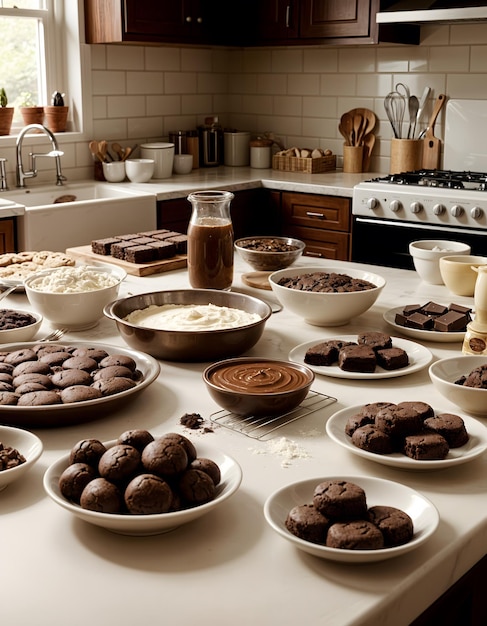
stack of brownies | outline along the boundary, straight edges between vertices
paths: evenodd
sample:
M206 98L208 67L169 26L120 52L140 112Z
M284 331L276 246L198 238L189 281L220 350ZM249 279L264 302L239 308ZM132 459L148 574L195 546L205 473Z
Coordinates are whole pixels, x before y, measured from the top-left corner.
M91 246L93 253L105 256L109 256L132 263L147 263L170 258L178 254L187 254L187 235L166 229L160 229L151 231L121 235L92 241Z

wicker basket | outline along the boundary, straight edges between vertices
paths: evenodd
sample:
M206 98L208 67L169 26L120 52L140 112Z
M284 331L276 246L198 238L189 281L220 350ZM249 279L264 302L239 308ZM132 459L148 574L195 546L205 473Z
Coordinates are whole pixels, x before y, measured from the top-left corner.
M283 171L293 172L320 173L335 170L336 168L336 156L333 155L315 158L306 158L286 156L274 155L273 158L272 165L273 169Z

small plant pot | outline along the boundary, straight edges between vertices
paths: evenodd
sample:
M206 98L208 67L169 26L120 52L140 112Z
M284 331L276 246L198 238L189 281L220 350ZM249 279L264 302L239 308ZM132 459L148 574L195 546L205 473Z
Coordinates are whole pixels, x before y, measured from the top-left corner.
M25 125L34 124L43 124L44 120L44 107L37 107L34 106L30 107L21 107L20 109L23 120ZM35 132L42 132L37 130Z
M0 135L9 135L10 133L14 111L14 107L0 107Z
M68 113L69 106L55 106L51 105L44 107L45 115L46 126L53 132L65 132L66 130Z

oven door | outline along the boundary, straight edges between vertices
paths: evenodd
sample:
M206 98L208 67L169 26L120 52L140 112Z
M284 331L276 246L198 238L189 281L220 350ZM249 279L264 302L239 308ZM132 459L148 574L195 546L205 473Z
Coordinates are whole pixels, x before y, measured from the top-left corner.
M472 254L485 255L487 251L487 231L478 231L473 229L426 225L420 225L409 222L377 219L354 216L352 231L352 261L363 263L406 269L414 269L412 258L409 254L409 243L416 240L429 239L454 240L462 242L471 246Z

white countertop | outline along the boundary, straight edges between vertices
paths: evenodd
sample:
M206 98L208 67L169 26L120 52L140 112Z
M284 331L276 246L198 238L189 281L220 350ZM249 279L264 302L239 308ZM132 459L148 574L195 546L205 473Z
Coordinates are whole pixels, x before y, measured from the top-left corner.
M221 166L213 168L200 168L187 175L175 175L167 179L153 179L147 183L121 183L133 189L156 194L158 200L165 200L183 197L196 189L210 189L243 190L262 186L271 189L296 192L351 197L353 192L353 187L360 182L379 176L380 174L374 173L349 174L339 170L331 171L318 174L310 174L299 172L286 172L270 169L258 169L247 167L231 167Z
M407 376L378 381L353 381L317 375L313 390L336 397L338 402L278 430L276 435L297 443L309 456L293 459L288 463L264 443L215 425L214 432L187 431L179 423L184 413L198 413L207 420L218 408L207 393L200 375L206 364L161 363L160 378L127 407L84 425L36 431L46 447L37 465L26 477L0 494L2 575L2 619L6 624L46 626L126 625L167 623L247 626L254 624L350 626L406 626L485 554L487 542L485 495L487 487L487 455L460 466L439 471L405 471L363 459L339 447L325 435L325 422L335 411L351 405L379 401L424 400L440 410L459 411L435 391L430 382L427 369ZM52 502L43 492L42 477L47 467L82 438L113 439L129 428L145 428L157 435L172 431L182 432L198 446L198 442L224 450L238 461L244 473L240 489L218 509L188 525L165 535L141 538L116 535L78 520ZM427 496L440 511L438 531L419 549L392 560L365 565L337 564L302 553L271 530L263 516L263 503L275 490L297 480L343 474L380 477L405 484ZM415 272L394 269L372 268L388 281L373 309L345 327L327 329L311 326L285 310L272 315L261 339L248 355L287 359L290 349L303 342L370 329L389 330L381 316L388 309L405 304L432 300L447 303L453 300L445 287L420 283ZM143 278L128 277L120 295L189 286L186 269L169 273ZM104 318L94 330L68 334L63 341L75 340L124 346L112 321ZM461 344L428 343L435 359L460 353ZM238 262L234 287L271 300L272 292L244 288L239 276L249 268ZM24 294L10 295L2 306L27 306ZM455 297L456 302L472 305L472 299ZM333 262L345 270L353 263ZM40 338L50 329L45 323Z

